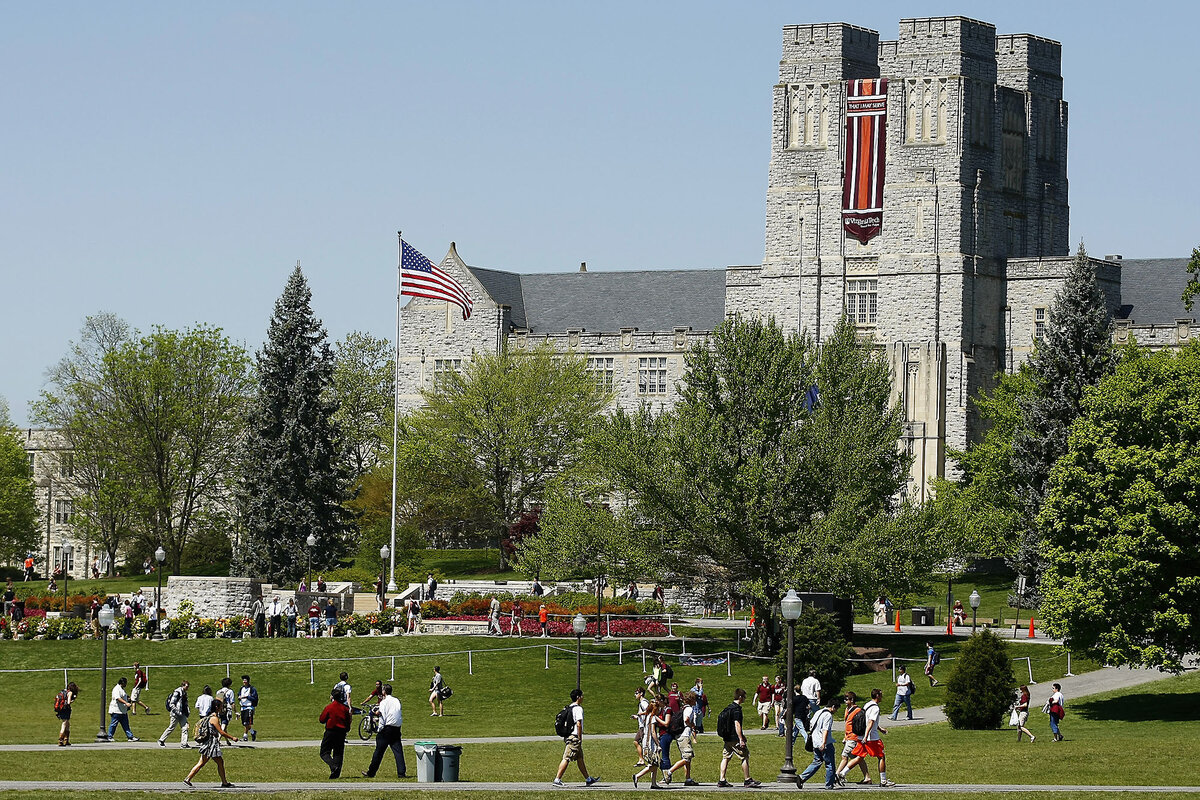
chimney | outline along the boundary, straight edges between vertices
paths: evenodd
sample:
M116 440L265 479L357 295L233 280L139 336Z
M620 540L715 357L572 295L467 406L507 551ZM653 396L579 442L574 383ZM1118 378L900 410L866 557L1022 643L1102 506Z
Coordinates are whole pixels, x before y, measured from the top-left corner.
M1105 256L1105 261L1115 261L1117 262L1122 261L1123 257L1121 254L1110 254Z
M582 262L580 263L579 272L582 273L586 273L587 269L586 262Z

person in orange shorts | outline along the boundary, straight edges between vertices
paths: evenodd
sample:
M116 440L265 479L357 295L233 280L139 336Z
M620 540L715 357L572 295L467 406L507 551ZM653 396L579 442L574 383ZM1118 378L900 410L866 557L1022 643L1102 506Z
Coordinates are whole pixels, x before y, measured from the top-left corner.
M838 774L838 782L844 785L844 778L850 769L867 757L877 757L879 767L879 787L889 787L897 785L887 779L884 746L880 736L887 731L879 726L881 689L871 689L871 700L862 708L866 718L866 729L858 744L851 753L853 757Z

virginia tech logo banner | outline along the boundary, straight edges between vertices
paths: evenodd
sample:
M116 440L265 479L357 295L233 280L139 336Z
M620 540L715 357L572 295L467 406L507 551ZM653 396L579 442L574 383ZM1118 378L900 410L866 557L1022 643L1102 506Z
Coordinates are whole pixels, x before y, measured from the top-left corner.
M846 113L846 140L843 186L843 226L848 235L865 244L881 232L882 222L886 134L887 79L861 79L848 81Z

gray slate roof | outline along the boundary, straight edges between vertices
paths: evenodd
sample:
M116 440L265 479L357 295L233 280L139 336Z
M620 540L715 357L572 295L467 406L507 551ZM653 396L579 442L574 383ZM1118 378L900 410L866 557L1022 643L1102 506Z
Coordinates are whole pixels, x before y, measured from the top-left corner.
M636 328L642 331L669 331L676 327L688 327L698 331L712 331L725 317L725 273L724 269L658 270L519 274L475 267L468 267L496 302L511 306L513 328L524 328L537 333L556 333L578 328L592 332L617 332L623 328Z
M1116 318L1130 320L1135 324L1173 324L1176 318L1195 318L1199 312L1186 310L1181 300L1181 295L1189 280L1187 269L1188 259L1126 259L1121 261L1121 306Z

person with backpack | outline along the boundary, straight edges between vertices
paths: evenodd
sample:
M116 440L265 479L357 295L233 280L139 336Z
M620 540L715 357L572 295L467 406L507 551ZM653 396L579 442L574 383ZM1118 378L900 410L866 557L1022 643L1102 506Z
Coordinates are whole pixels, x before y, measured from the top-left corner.
M229 788L235 786L227 778L224 766L221 744L222 737L236 744L237 738L226 731L220 720L225 710L223 702L219 699L214 699L208 714L198 721L196 739L201 757L183 780L184 784L191 787L193 778L210 759L216 763L222 788Z
M896 681L896 691L893 711L890 716L890 720L897 720L899 711L902 704L907 706L907 720L913 720L912 699L914 687L911 677L907 674L906 667L902 665L898 669Z
M339 674L339 682L333 687L333 691L340 693L343 699L343 703L351 714L353 711L353 706L351 700L352 688L348 681L348 673L344 671Z
M849 771L848 767L853 750L858 744L860 737L865 734L865 716L862 708L857 705L857 696L855 692L847 691L844 698L846 704L843 747L837 773L844 778L844 774ZM858 765L864 777L858 783L862 785L868 785L872 783L868 768L865 760L858 760ZM838 781L844 784L844 779Z
M555 734L564 738L564 753L552 785L556 787L566 786L562 779L570 762L575 761L585 781L585 787L590 787L599 781L598 777L590 776L586 767L582 743L584 712L582 705L583 691L577 688L570 692L571 703L558 713L555 720Z
M242 741L256 741L257 732L254 727L254 717L259 700L258 692L251 682L249 675L241 675L242 685L238 692L238 700L240 712L240 717L244 730Z
M216 691L215 698L221 700L223 706L223 710L221 714L221 723L223 728L227 729L232 719L233 714L233 710L236 704L236 698L232 688L232 679L228 676L221 679L220 688Z
M188 719L190 711L188 701L189 682L185 680L168 696L165 706L170 718L169 724L157 741L161 747L165 747L167 738L177 726L181 728L181 748L189 748L188 737L189 728Z
M717 716L717 733L723 742L722 758L720 764L718 786L724 788L734 785L726 780L727 767L732 758L737 757L740 761L744 778L743 786L749 788L759 788L761 783L751 778L749 764L749 750L743 726L742 706L746 697L745 689L735 688L732 702Z
M807 748L813 751L813 760L797 778L797 788L801 788L807 780L811 778L823 764L825 768L825 789L836 789L834 760L836 743L833 734L834 714L838 707L837 697L829 697L811 719Z
M643 762L639 764L643 768L632 776L633 788L638 788L640 780L648 774L651 778L650 789L662 788L657 781L660 760L659 747L659 738L661 734L661 719L662 703L661 695L646 701L646 709L645 726L639 729L642 739L639 743L639 752L642 756Z
M839 782L844 783L845 774L857 763L869 756L878 758L879 778L879 787L891 787L897 785L887 779L885 754L881 734L886 734L886 730L879 726L881 711L879 703L882 697L882 691L878 689L871 689L871 700L862 708L865 719L865 730L851 754L852 758L848 765L838 775Z
M668 696L664 697L661 693L657 697L659 708L659 715L656 719L659 730L659 767L665 774L670 770L672 765L670 748L672 743L684 732L683 716L677 695L674 701Z
M695 754L694 749L694 744L696 736L696 713L697 699L694 692L688 691L682 697L682 710L679 716L680 720L679 731L675 736L680 754L680 759L664 771L664 784L670 784L674 772L682 767L685 771L685 777L684 786L696 786L700 784L691 778L691 764Z
M941 683L934 678L934 668L939 664L941 659L940 655L931 643L926 641L927 655L924 671L930 682L930 686L935 687Z
M64 689L56 695L54 703L55 715L61 722L58 746L70 746L70 722L72 710L71 706L79 694L79 690L75 682L69 682Z

